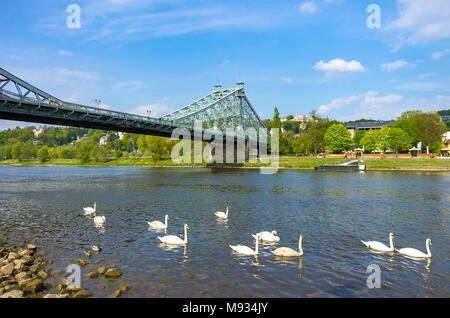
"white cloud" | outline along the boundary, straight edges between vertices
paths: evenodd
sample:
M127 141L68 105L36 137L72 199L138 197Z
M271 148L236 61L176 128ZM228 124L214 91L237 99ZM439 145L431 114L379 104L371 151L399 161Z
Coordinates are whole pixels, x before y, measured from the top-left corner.
M394 94L390 94L383 96L379 96L379 93L375 91L370 91L358 95L354 95L347 97L338 97L333 100L328 104L319 106L318 113L321 115L329 114L333 111L337 111L345 108L347 113L354 113L362 109L374 111L382 108L387 106L391 107L396 104L403 100L403 96L398 95Z
M280 80L287 84L289 84L289 85L293 83L293 80L291 78L287 77L281 77Z
M448 83L438 82L409 82L411 83L406 83L396 86L395 89L400 90L412 91L419 92L446 92L450 91L450 86Z
M65 50L59 50L59 55L68 57L73 56L73 53L70 52Z
M307 14L305 15L314 14L318 9L318 5L313 1L304 1L299 5L299 9L302 14Z
M359 61L353 60L350 62L346 62L345 60L337 58L328 62L321 61L317 62L314 68L321 71L326 72L326 76L331 76L338 73L359 72L366 71Z
M230 63L232 62L228 59L224 59L226 60L222 61L222 64L225 65Z
M399 9L399 17L395 20L386 26L386 30L391 31L396 31L396 50L406 44L411 45L432 41L450 38L450 8L448 0L397 0L397 5Z
M413 64L403 60L397 60L397 61L389 63L385 63L381 64L381 66L382 70L390 72L398 70L409 66L413 66Z
M152 104L139 106L133 109L128 110L127 112L134 114L145 116L156 117L160 117L169 113L173 112L174 110L173 108L165 104L161 103L156 103ZM147 112L150 111L150 113Z
M445 56L450 54L450 48L442 51L435 52L432 54L432 58L436 60L437 60Z
M403 98L403 96L392 94L388 94L390 95L376 97L378 96L366 96L360 105L363 106L373 106L390 104L394 104L400 102Z
M447 109L450 102L450 96L443 95L439 95L429 98L424 98L418 99L414 98L406 99L403 96L395 94L389 94L380 96L378 92L370 92L346 97L339 97L334 100L330 104L319 106L319 114L329 116L338 120L345 121L355 120L365 118L387 120L398 118L404 112L409 110L436 111L442 109Z
M356 96L351 96L349 97L340 97L335 99L328 104L319 106L317 113L321 115L324 115L328 113L333 110L339 109L343 107L351 104L356 101L360 99L360 97Z
M423 79L436 76L438 74L434 73L424 73L426 74L422 74L417 78L422 79Z

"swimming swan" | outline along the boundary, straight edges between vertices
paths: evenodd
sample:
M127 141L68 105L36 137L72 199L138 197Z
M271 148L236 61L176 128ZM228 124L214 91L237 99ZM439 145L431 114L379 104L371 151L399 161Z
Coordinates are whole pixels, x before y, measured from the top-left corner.
M92 214L96 212L96 202L94 202L94 208L90 207L83 208L84 212L85 215Z
M280 239L277 235L277 231L275 231L269 232L265 231L263 232L258 233L255 235L252 234L252 236L256 239L258 239L262 241L272 242L276 242L280 241Z
M221 218L228 219L228 212L229 210L227 206L226 211L225 213L220 211L215 212L215 216Z
M104 216L95 216L94 219L94 223L98 225L104 225L106 221L106 217Z
M253 250L250 248L246 246L239 245L233 246L229 245L230 248L236 252L240 254L249 255L257 255L259 254L258 250L259 244L259 240L256 240L255 250Z
M187 244L188 240L187 235L187 231L189 228L189 227L186 223L184 226L184 240L183 240L176 236L172 235L170 235L162 237L158 237L159 240L163 243L167 244L178 245Z
M163 223L159 221L147 222L150 227L158 229L167 229L168 225L168 219L169 219L168 215L165 215L165 223Z
M286 247L280 247L273 251L273 254L276 256L287 257L293 257L302 256L303 254L302 243L303 235L300 235L299 238L299 244L298 246L299 250L298 252L290 248Z
M396 251L406 256L414 257L419 258L431 258L430 244L431 246L432 244L430 239L428 239L427 238L426 243L427 254L424 253L416 249L412 248L408 248L396 249Z
M389 236L390 246L388 247L384 244L380 242L376 241L370 241L364 242L366 241L361 241L365 246L369 248L377 251L390 252L394 251L394 245L393 243L394 235L393 233L389 233Z

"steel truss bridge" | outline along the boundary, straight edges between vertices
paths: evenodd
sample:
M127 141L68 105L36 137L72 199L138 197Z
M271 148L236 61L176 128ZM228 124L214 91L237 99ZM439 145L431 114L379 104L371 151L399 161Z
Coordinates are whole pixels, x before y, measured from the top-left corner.
M0 69L0 119L39 123L116 131L167 137L171 137L173 131L177 128L185 128L189 130L192 140L194 137L194 124L197 120L202 122L202 133L210 129L218 129L222 131L225 140L227 128L235 129L241 126L244 131L251 127L255 129L258 135L263 130L269 135L266 128L249 101L245 94L243 83L238 83L238 87L223 90L220 85L216 85L210 94L174 112L159 118L154 118L66 102L51 95L39 89L1 68ZM240 137L233 136L235 141Z

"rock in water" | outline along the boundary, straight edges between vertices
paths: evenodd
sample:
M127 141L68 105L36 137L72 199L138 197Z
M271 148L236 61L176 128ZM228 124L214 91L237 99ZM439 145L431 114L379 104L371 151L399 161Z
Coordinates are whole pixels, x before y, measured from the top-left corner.
M122 274L118 269L114 268L111 268L106 271L105 276L107 278L119 278Z
M0 296L0 298L22 298L23 296L23 292L19 290L15 290L8 292Z
M106 267L104 266L102 266L98 268L97 271L100 275L104 275L106 272Z
M83 289L80 290L76 292L71 296L74 298L83 298L90 297L91 295L87 290Z
M109 296L107 297L110 298L118 298L121 294L121 290L119 290L121 289L117 290L114 292Z
M119 284L119 287L121 291L126 292L132 289L132 286L125 284L121 283L123 284Z

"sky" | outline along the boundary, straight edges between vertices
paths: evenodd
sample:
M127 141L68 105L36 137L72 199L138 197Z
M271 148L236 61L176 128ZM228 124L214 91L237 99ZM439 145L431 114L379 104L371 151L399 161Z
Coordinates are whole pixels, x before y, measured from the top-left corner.
M322 116L343 121L365 118L384 120L395 119L407 110L433 111L450 108L450 6L448 0L237 0L218 1L208 0L116 0L91 1L35 0L2 0L0 28L0 67L62 100L95 106L94 99L100 99L102 108L145 115L149 109L153 117L159 117L182 107L210 93L216 83L226 87L235 87L237 82L244 81L247 96L261 118L271 118L276 106L282 116L310 113L314 109ZM29 124L0 120L0 130ZM79 8L79 20L74 19L73 3Z

